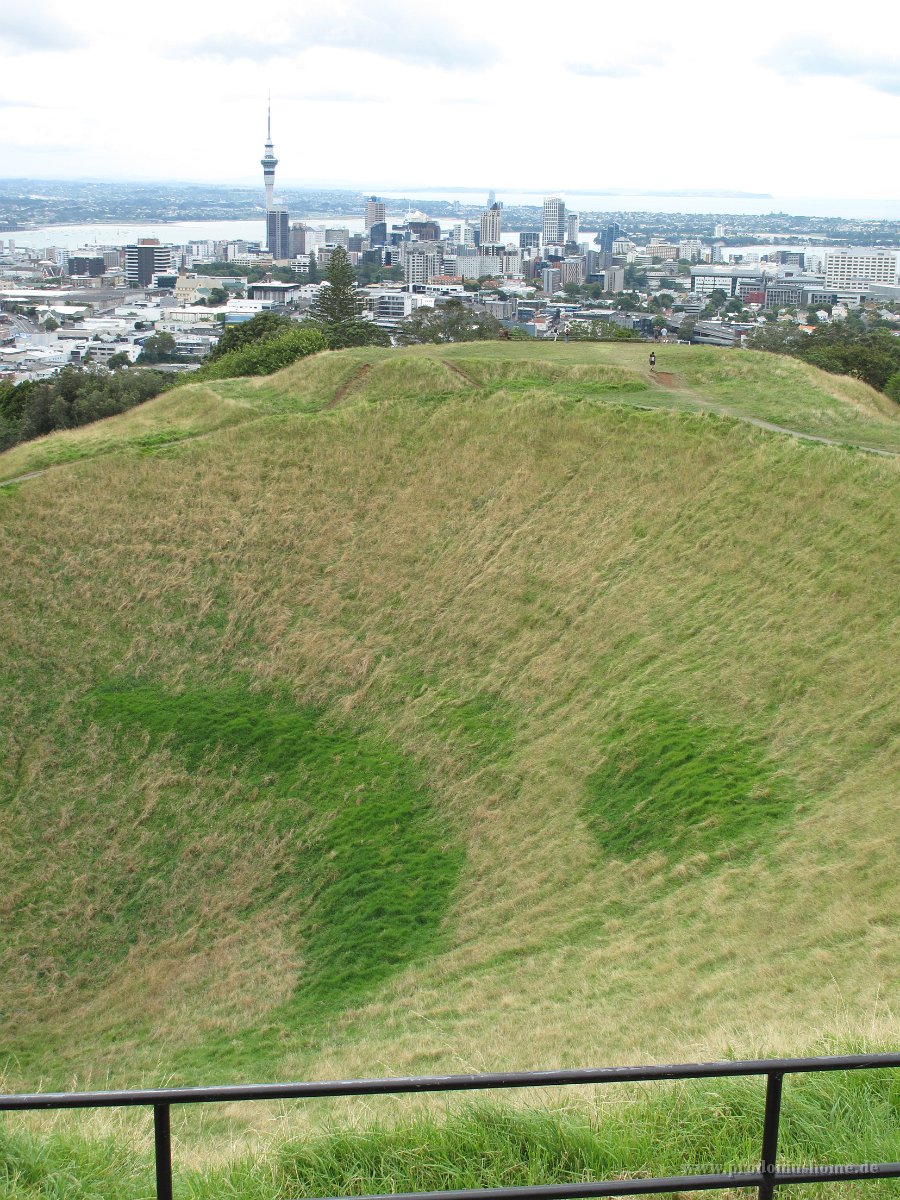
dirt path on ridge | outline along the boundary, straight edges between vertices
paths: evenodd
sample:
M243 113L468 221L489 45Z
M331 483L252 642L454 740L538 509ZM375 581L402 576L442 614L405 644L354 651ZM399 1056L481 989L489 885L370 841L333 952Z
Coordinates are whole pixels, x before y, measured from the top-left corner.
M338 388L331 400L326 403L320 411L327 411L335 408L355 387L372 369L372 363L365 363L343 384Z

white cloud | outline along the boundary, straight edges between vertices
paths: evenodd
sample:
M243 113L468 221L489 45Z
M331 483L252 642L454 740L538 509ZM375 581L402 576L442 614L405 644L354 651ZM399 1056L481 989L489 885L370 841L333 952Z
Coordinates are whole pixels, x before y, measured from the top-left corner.
M84 45L84 38L52 9L45 5L30 3L21 3L16 0L5 0L0 19L0 43L20 53L38 53L50 51L66 51Z
M79 174L258 182L267 90L272 89L274 134L280 184L327 178L356 187L437 183L473 187L672 190L704 187L786 195L895 195L896 160L884 148L896 134L898 111L889 65L900 38L900 5L894 0L868 0L865 27L848 21L839 0L820 0L813 14L817 27L842 29L840 45L809 34L810 9L790 0L756 0L752 15L705 0L678 8L662 0L643 0L638 20L606 0L569 0L549 24L545 0L459 0L451 6L427 6L415 0L270 0L256 10L234 0L154 0L153 11L116 0L93 0L77 10L54 0L1 0L0 76L4 108L2 170L11 175L63 175L77 161Z
M325 12L318 6L280 16L269 13L264 23L248 30L234 29L206 37L182 49L181 53L189 57L200 56L230 61L247 60L260 63L308 55L320 48L351 50L424 68L436 67L446 70L467 70L484 68L495 62L498 56L496 48L481 38L454 27L446 15L438 18L430 8L403 0L381 0L376 6L357 1L331 4Z
M889 54L870 48L865 52L838 46L818 38L785 42L775 48L769 61L777 70L801 75L847 79L878 91L900 96L900 62L896 54Z

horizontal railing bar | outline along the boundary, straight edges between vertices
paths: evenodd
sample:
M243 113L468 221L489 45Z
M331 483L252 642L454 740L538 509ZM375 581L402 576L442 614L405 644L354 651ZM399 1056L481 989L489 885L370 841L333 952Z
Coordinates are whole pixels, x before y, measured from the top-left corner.
M0 1095L0 1111L118 1107L160 1103L181 1104L251 1100L355 1096L582 1085L730 1077L761 1076L772 1072L801 1073L900 1066L900 1053L731 1061L630 1067L458 1075L301 1082L255 1085L236 1085L85 1092L66 1092Z
M428 1192L377 1194L353 1197L352 1200L575 1200L597 1196L622 1196L669 1192L713 1190L723 1188L758 1188L766 1178L779 1185L900 1177L900 1162L893 1163L787 1169L781 1169L767 1176L759 1171L648 1178L635 1178L610 1181Z

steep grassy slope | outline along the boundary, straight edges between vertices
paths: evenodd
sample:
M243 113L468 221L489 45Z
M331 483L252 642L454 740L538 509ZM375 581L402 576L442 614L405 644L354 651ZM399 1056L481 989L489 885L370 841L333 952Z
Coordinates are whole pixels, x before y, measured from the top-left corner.
M502 343L490 342L471 345L408 348L402 355L392 350L367 349L314 358L271 377L189 383L118 417L25 443L0 456L0 483L53 466L120 450L151 454L165 445L266 416L402 398L421 399L474 390L486 398L496 393L537 391L566 398L629 399L638 405L713 412L768 423L808 436L900 453L900 411L895 403L854 378L833 376L792 358L676 345L660 347L657 375L648 372L645 344L517 344L514 352Z
M125 448L70 464L2 492L0 899L3 933L0 981L7 1087L150 1079L201 1081L564 1065L813 1050L827 1044L880 1046L896 1033L897 460L801 441L707 413L645 408L665 398L637 363L571 345L556 365L526 346L321 355L269 380L217 384L223 403L254 415L150 455ZM895 438L896 418L823 392L803 367L814 405L795 394L792 427L853 426L869 444ZM713 376L713 350L677 365ZM192 388L162 399L190 408Z

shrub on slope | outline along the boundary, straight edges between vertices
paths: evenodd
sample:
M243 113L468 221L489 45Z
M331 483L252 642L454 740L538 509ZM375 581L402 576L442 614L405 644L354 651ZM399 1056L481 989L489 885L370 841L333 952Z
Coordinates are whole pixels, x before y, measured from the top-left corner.
M310 327L298 327L274 338L255 342L236 350L228 352L209 362L191 377L190 381L271 374L284 368L301 358L328 349L328 342L320 332Z

